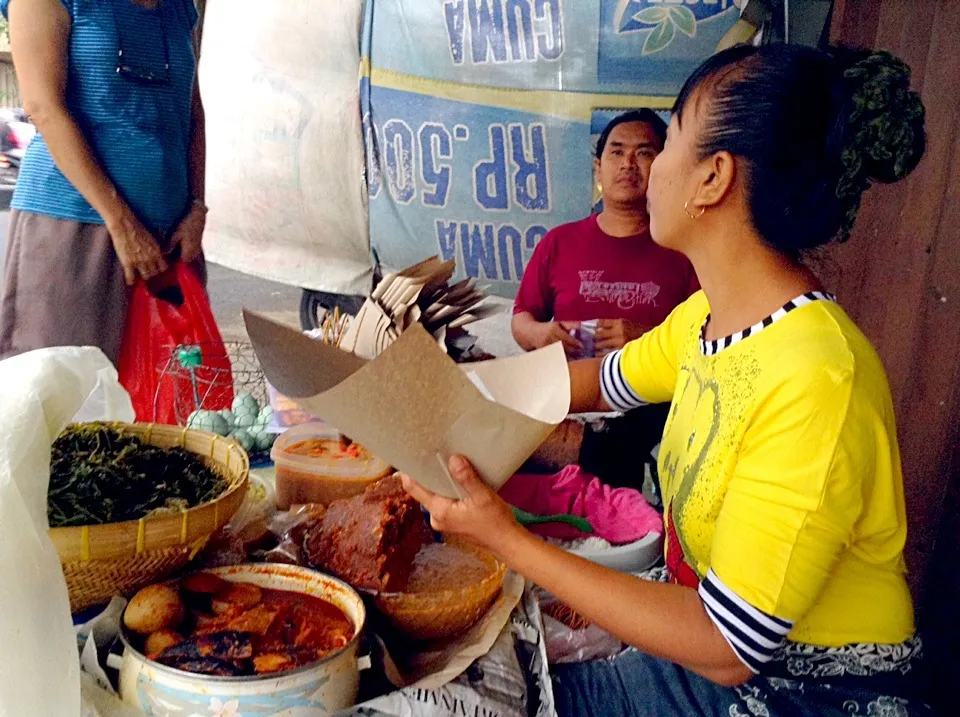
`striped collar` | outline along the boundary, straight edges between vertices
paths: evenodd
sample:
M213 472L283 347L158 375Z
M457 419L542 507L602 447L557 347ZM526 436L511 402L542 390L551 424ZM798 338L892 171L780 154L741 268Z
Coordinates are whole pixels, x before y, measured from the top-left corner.
M699 340L701 353L705 356L712 356L757 333L781 319L794 309L818 301L835 302L835 296L822 292L808 292L788 302L779 309L758 323L741 331L713 341L708 341L704 338L706 327L710 319L710 313L705 319L700 329Z

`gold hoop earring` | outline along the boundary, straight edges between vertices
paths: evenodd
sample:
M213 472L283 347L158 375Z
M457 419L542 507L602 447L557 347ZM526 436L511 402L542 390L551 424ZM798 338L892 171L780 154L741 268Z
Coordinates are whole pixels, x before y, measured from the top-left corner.
M683 208L685 212L690 219L695 220L701 217L705 212L705 207L701 207L699 214L694 214L690 212L689 207L690 200L686 201Z
M603 192L603 188L601 183L598 182L596 186L597 191L598 195L602 196Z

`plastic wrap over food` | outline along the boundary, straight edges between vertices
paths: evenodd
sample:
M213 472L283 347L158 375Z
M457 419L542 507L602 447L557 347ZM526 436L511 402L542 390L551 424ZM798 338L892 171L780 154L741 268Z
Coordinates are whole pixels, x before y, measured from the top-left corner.
M407 687L340 713L338 717L453 717L461 715L497 715L501 717L557 717L542 630L542 621L537 598L531 590L525 590L521 601L512 614L510 621L488 653L474 662L464 673L451 682L437 688Z
M539 596L544 628L544 637L549 664L573 663L614 657L622 651L624 646L622 641L596 625L582 618L555 597L541 590L536 590Z
M87 406L93 416L94 404L100 404L99 418L114 419L124 417L110 411L129 412L129 396L124 402L115 369L98 348L59 348L36 351L0 362L0 524L4 534L0 546L0 561L9 577L0 584L0 715L41 715L52 717L76 717L81 714L80 668L66 585L58 554L48 535L47 502L51 444L99 386L102 393Z
M592 146L611 116L640 106L667 111L686 77L703 59L712 54L739 17L739 0L393 0L369 2L363 32L367 75L360 85L366 148L371 245L387 268L401 268L432 255L457 260L458 278L475 277L501 295L512 297L534 248L550 228L588 216L595 204Z

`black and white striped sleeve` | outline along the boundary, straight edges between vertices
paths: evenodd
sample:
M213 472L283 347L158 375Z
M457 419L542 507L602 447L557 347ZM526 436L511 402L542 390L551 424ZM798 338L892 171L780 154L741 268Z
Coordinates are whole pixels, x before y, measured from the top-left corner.
M647 405L647 402L640 398L626 380L621 368L622 350L610 354L603 360L601 372L601 390L603 398L610 407L618 411L626 411Z
M723 584L711 569L700 585L699 594L709 616L740 659L753 672L759 674L763 665L771 659L778 648L782 645L793 626L792 622L766 614L751 605Z

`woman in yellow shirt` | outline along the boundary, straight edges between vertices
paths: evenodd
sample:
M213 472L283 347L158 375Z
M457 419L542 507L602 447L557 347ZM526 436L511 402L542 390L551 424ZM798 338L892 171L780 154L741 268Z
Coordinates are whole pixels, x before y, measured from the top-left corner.
M650 403L672 403L659 456L666 525L665 569L659 583L613 572L539 541L514 523L509 509L460 457L451 460L451 471L469 496L460 502L436 497L405 478L406 488L427 506L436 529L465 535L498 554L507 564L634 648L612 660L555 668L554 690L560 715L906 715L927 713L915 686L920 652L903 560L906 524L901 470L890 391L881 363L871 345L800 260L801 251L848 238L863 192L872 181L895 182L915 168L925 148L922 102L909 88L909 68L893 55L778 46L731 48L708 60L690 78L677 99L665 149L652 166L648 196L653 240L690 258L704 290L679 306L661 326L605 359L571 364L572 411L630 409Z

